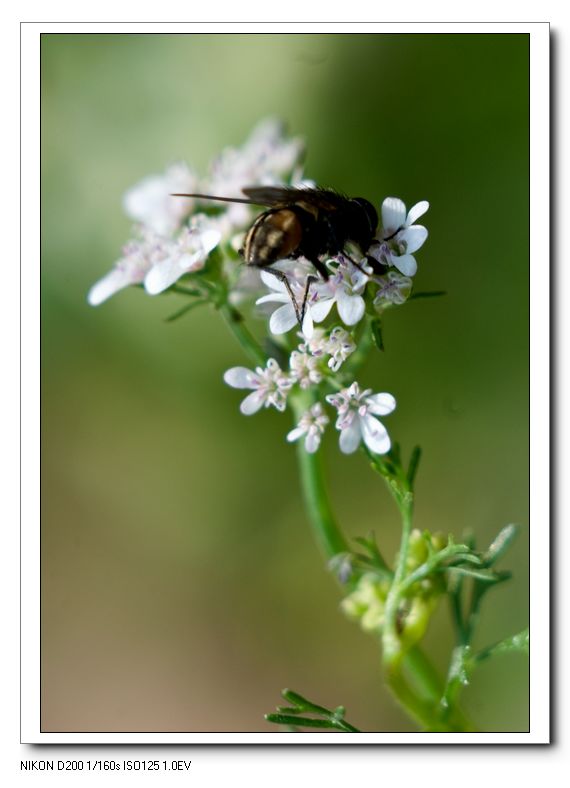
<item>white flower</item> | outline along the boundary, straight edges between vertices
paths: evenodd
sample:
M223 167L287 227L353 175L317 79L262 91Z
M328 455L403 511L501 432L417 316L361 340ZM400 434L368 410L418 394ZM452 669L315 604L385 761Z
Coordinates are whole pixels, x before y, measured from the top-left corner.
M365 310L365 302L361 294L366 287L369 277L343 258L328 282L316 284L314 288L314 304L312 308L312 317L315 322L321 322L327 317L335 303L340 317L344 324L351 326L359 322L363 317Z
M383 230L368 252L373 257L383 265L396 267L403 274L409 277L414 276L417 270L417 264L413 255L424 243L428 235L427 228L412 223L429 209L428 201L422 201L414 205L406 215L406 205L398 198L389 197L384 200L381 211Z
M331 330L329 334L323 329L319 328L315 329L311 338L305 338L301 332L297 335L305 340L299 347L299 351L304 352L309 352L313 357L320 358L326 355L330 356L328 363L329 368L336 372L348 357L357 348L350 333L339 325Z
M291 374L294 380L299 383L301 389L308 389L311 385L320 383L322 379L322 374L319 368L319 359L315 356L308 353L302 344L298 350L292 351L290 358L290 364Z
M123 247L123 254L116 264L114 268L92 286L87 297L88 303L93 306L97 306L119 291L131 285L142 283L147 273L157 261L162 259L167 252L168 244L164 239L141 227L141 237L130 241Z
M412 287L412 279L402 275L396 271L390 270L385 276L373 277L373 281L379 285L379 287L374 299L374 306L381 306L388 304L402 305L410 295Z
M190 212L194 204L193 199L170 196L174 193L189 193L196 191L197 178L194 172L184 163L180 162L172 165L161 175L152 175L145 178L125 193L123 200L123 206L125 211L131 218L149 228L159 235L168 236L175 232L180 226L183 220Z
M339 446L342 452L347 454L354 453L362 440L371 451L377 454L384 454L390 450L391 442L385 427L376 417L386 415L392 412L396 406L396 401L390 393L382 393L372 394L371 388L360 392L359 385L355 382L348 388L336 394L326 396L327 401L337 409L338 415L335 427L340 430Z
M356 348L355 344L350 333L341 327L335 327L330 333L326 346L326 353L331 356L328 362L328 366L336 373L342 364Z
M273 292L257 299L256 304L271 303L282 304L271 315L269 325L270 331L276 335L286 333L298 324L296 308L284 283L268 270L262 270L260 274L263 282ZM319 292L314 282L310 288L305 308L305 312L303 320L302 331L305 337L311 338L314 331L314 323L317 319L315 310L318 308ZM307 283L302 283L291 274L286 274L299 310L302 308Z
M244 415L250 415L256 412L264 405L268 407L272 406L281 411L285 409L288 392L294 382L285 374L274 359L269 359L265 369L258 367L253 371L243 367L235 367L227 370L224 376L224 381L233 388L254 390L241 402L240 409Z
M166 255L155 263L146 276L144 282L146 291L152 295L163 292L185 274L195 272L202 269L205 265L209 253L217 246L221 239L221 233L217 227L215 218L209 218L201 213L192 218L190 228L183 228L176 242L170 242Z
M308 453L312 453L316 452L320 444L321 438L329 421L321 403L316 403L307 411L302 416L297 427L288 433L287 438L287 442L294 442L305 435L305 448Z

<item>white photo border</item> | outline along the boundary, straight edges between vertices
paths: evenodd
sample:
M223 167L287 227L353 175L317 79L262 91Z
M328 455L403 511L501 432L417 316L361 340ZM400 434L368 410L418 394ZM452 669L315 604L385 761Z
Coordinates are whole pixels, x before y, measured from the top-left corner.
M21 238L21 314L21 743L166 744L345 744L542 744L550 742L550 569L549 565L550 535L545 525L550 522L550 336L550 279L545 261L549 256L547 229L550 225L549 122L549 63L550 29L548 23L438 23L365 24L361 23L331 24L183 24L21 23L21 188L26 197L26 231ZM530 732L496 733L362 733L356 734L314 733L306 737L275 732L261 733L44 733L40 726L40 264L40 35L47 33L246 33L254 31L268 33L518 33L529 34L530 44L530 270L530 523L530 617L532 628L530 671Z

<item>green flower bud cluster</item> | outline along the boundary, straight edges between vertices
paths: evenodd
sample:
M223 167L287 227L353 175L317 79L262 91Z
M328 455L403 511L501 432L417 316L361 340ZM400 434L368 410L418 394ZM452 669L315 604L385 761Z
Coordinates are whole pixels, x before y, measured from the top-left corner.
M385 579L380 579L376 573L365 573L359 580L356 589L341 602L341 608L348 617L358 621L364 631L381 633L384 622L384 618L386 598L390 587L390 582Z
M442 573L432 573L409 586L402 595L398 613L397 630L403 647L407 649L419 641L424 635L440 596L445 590L445 579ZM342 601L341 608L348 617L358 621L363 630L381 635L384 623L386 601L391 585L390 580L369 571L361 577L354 591ZM433 553L441 551L447 546L447 537L440 533L432 534L415 529L410 534L405 574L409 575L425 563Z

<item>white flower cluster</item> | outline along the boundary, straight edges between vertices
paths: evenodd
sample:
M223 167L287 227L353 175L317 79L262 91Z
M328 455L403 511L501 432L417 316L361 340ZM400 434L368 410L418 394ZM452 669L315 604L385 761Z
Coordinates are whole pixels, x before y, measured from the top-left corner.
M197 272L205 266L210 252L221 243L244 231L251 222L253 213L249 205L224 203L213 216L196 210L200 202L192 198L172 197L178 193L203 193L231 197L242 197L241 187L254 184L279 184L302 177L299 168L304 146L299 138L287 139L278 120L269 119L257 126L241 149L225 149L213 162L208 176L202 180L184 163L173 164L163 174L146 177L125 194L123 206L126 213L135 223L135 238L124 247L123 254L112 269L89 290L88 303L98 305L120 290L134 284L143 284L147 293L154 295L162 292L174 284L184 274ZM203 203L210 209L212 203Z
M253 390L242 402L240 408L242 414L251 415L264 407L274 407L281 411L285 409L288 397L296 384L303 391L319 384L325 376L337 371L357 346L348 332L343 327L336 327L329 333L319 328L295 350L290 355L288 372L282 370L274 359L269 359L265 368L258 367L253 371L243 367L230 368L224 375L225 382L235 388ZM387 431L377 417L391 413L396 404L393 395L386 393L373 394L370 389L362 391L355 381L351 386L325 398L337 411L336 427L340 432L339 446L343 453L353 453L362 440L373 453L384 454L390 450L390 441ZM298 424L286 437L291 442L303 438L306 451L310 453L316 452L329 419L321 402L316 402L302 415ZM326 368L323 360L329 356Z

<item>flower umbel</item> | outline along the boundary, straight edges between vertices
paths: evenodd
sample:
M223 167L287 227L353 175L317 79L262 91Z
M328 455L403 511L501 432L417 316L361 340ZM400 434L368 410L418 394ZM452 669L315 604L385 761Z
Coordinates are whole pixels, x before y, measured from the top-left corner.
M254 372L244 367L235 367L227 370L224 376L224 381L232 387L242 389L250 389L254 390L241 402L240 409L244 415L250 415L257 412L263 406L268 407L272 406L281 411L285 410L288 392L294 381L284 373L274 359L269 359L265 369L257 367Z
M373 394L371 389L360 391L359 384L355 382L348 388L344 389L337 394L327 396L326 400L337 409L338 417L335 425L340 431L339 445L342 452L347 454L354 453L362 440L373 453L384 454L390 450L391 443L387 431L383 425L376 417L386 415L392 412L396 406L395 398L390 393L381 393Z

